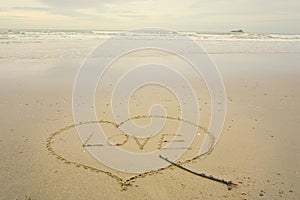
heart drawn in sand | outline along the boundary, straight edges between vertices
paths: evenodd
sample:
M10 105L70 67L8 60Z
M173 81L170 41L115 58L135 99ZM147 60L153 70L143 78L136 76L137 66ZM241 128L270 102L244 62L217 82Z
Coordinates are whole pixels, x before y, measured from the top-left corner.
M156 174L161 171L165 170L171 167L171 165L161 168L154 170L147 171L142 173L132 175L128 177L121 177L116 170L109 169L103 168L96 166L84 163L84 161L79 161L74 158L68 158L70 157L63 154L66 152L59 152L66 147L60 149L57 146L53 145L59 141L66 141L60 137L64 135L71 129L80 126L95 124L113 126L116 130L123 124L130 120L139 119L162 118L183 123L187 123L198 128L199 131L203 131L206 135L211 136L211 148L204 154L209 154L212 150L214 139L212 135L208 133L206 128L201 126L177 117L163 116L150 116L137 116L127 120L119 124L109 121L104 120L96 121L92 121L82 122L78 124L69 125L64 127L53 133L48 136L46 143L46 147L50 155L54 156L57 159L64 163L75 167L80 168L96 173L101 173L105 174L114 179L119 183L123 190L127 190L127 186L130 186L134 180L140 178ZM190 152L194 155L189 155L189 157L179 162L181 164L186 164L199 159L199 155L195 154L198 152ZM90 144L86 142L80 146L76 146L77 149L84 149L88 147L96 147L101 148L102 144ZM137 138L133 137L139 149L143 149L144 145L148 142L149 138L142 141ZM130 136L124 134L125 138L122 143L115 143L114 146L119 147L125 144ZM167 141L160 140L161 143L157 146L162 147L162 143ZM187 150L191 150L193 148L187 148Z

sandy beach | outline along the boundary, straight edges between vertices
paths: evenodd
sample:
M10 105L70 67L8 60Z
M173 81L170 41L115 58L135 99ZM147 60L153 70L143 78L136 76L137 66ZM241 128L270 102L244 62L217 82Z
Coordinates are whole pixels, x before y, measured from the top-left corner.
M199 128L199 135L191 147L181 159L182 165L194 171L237 183L238 186L229 191L225 185L194 175L174 166L141 174L120 172L103 165L88 153L80 140L76 131L76 126L89 126L89 123L79 125L74 124L72 106L73 85L78 70L87 54L103 40L98 38L42 39L23 38L14 40L7 40L0 43L0 107L1 111L0 152L1 164L0 177L1 199L181 199L300 199L300 137L299 133L300 125L300 78L300 40L214 40L199 40L219 69L225 85L227 113L222 134L212 153L203 159L193 159L197 154L197 150L206 132ZM164 106L169 116L180 117L180 109L174 95L158 86L149 86L135 93L129 105L132 116L146 116L150 106L158 102ZM110 105L110 92L119 75L123 73L122 65L137 61L143 56L158 62L164 59L168 59L168 55L156 54L133 54L116 63L103 81L102 88L106 93L96 93L97 103L95 107L98 119L114 122ZM151 151L164 147L161 139L163 134L170 134L178 128L180 121L169 118L166 127L156 136L148 141L123 137L113 138L109 141L135 153ZM209 94L203 81L197 79L190 73L190 79L201 96L198 100L201 116L201 126L208 127L211 107ZM101 124L109 138L122 133L113 124ZM142 125L149 123L150 118L138 117L132 121Z

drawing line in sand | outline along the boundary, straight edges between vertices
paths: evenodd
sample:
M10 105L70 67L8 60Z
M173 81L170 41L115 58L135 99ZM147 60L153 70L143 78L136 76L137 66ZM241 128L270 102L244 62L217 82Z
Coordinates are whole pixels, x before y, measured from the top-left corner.
M228 190L230 190L234 187L236 187L239 185L235 183L234 183L231 181L227 181L223 179L221 179L214 177L211 175L207 175L203 173L199 173L191 170L180 165L171 161L167 158L162 156L163 155L159 155L160 158L179 168L184 170L190 173L207 179L221 183L227 185Z

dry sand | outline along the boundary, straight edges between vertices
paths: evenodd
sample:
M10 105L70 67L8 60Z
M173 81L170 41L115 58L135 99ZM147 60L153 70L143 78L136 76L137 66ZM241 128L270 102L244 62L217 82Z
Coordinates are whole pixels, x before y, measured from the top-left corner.
M299 53L277 54L273 53L257 54L238 53L222 54L217 53L210 55L220 69L225 84L227 96L227 115L222 135L213 152L203 160L195 160L183 165L188 168L238 183L239 187L230 190L224 185L194 175L174 167L143 175L121 173L104 166L88 154L84 149L73 126L72 109L72 92L74 79L82 58L0 58L0 105L1 113L0 128L0 154L1 158L0 185L1 190L0 199L296 199L300 199L300 177L299 173L300 159L299 135L300 123L300 92L299 88L300 82ZM180 111L174 97L161 89L149 87L137 94L130 105L134 116L147 113L148 106L158 99L164 104L171 116L178 116ZM210 107L206 91L200 90L203 98L199 99L204 127L209 123ZM105 99L100 101L96 109L102 112L98 118L112 120L110 108ZM159 147L159 138L146 144L144 151ZM133 138L129 138L128 147L137 152L141 150ZM94 46L95 42L82 42L86 52ZM171 121L172 125L163 131L170 132L178 125L178 121ZM118 131L107 123L104 128L108 133ZM194 153L192 149L183 159L192 158ZM124 186L124 181L131 178L129 186ZM136 123L148 123L146 118ZM15 46L8 49L11 53ZM197 148L197 141L192 148Z

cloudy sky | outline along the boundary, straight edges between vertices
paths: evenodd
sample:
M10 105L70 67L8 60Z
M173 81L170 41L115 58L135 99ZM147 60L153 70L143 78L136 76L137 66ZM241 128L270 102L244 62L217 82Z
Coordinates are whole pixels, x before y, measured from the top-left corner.
M0 0L0 28L59 29L87 29L110 30L122 30L146 27L159 27L173 29L179 31L193 31L224 32L234 29L243 29L250 32L294 33L300 33L300 0L9 0Z

